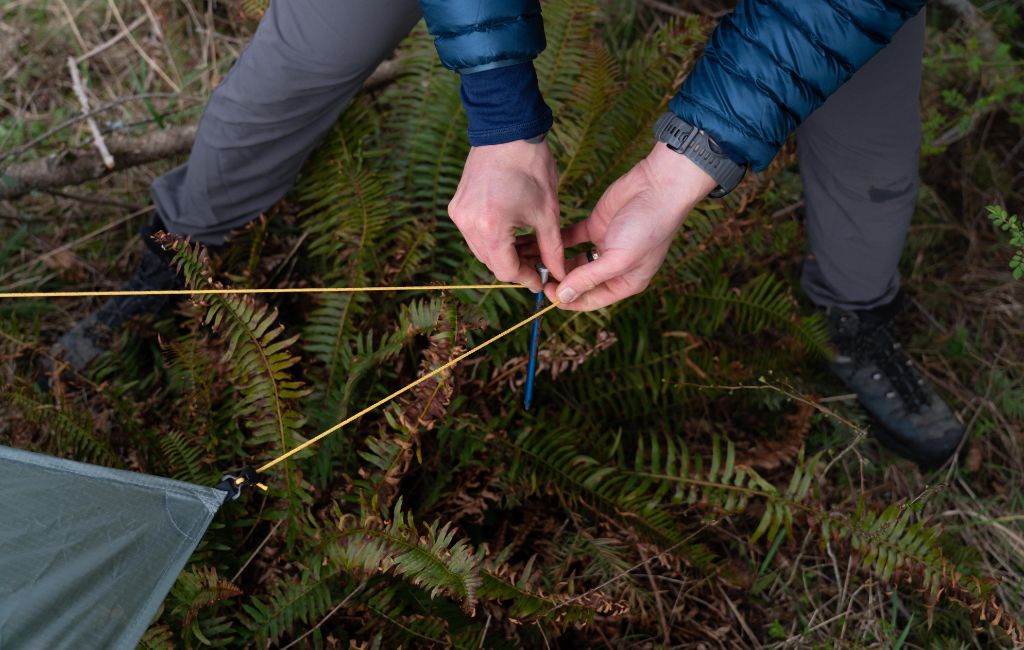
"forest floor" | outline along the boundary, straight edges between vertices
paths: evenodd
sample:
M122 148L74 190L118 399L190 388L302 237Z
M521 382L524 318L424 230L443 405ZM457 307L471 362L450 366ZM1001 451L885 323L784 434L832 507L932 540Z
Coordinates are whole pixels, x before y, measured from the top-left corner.
M753 391L772 386L813 407L803 410L798 442L810 451L829 450L820 496L823 503L849 500L851 491L873 504L903 504L940 531L943 551L970 574L995 578L993 593L1009 618L1024 620L1024 285L1011 277L1008 262L1012 251L988 218L987 205L1001 205L1017 215L1024 210L1024 40L1021 3L939 3L930 20L923 103L925 118L921 196L901 266L910 304L899 325L906 349L967 425L968 439L961 458L929 473L887 452L871 437L850 434L868 426L854 399L809 356L805 368L771 374L770 366L754 370L769 379L759 387L726 386L728 390ZM135 135L196 122L206 100L242 49L257 20L245 16L246 2L67 0L5 0L0 11L0 115L0 168L64 150L92 151L92 139L73 90L66 57L74 56L93 107L116 103L95 117L104 132ZM772 545L750 553L753 575L736 580L745 588L718 588L707 609L722 612L723 629L708 628L706 644L666 630L666 619L654 616L652 639L630 639L630 647L830 647L979 648L1009 646L992 628L955 602L940 601L933 611L914 589L871 578L847 552L819 541L812 527L797 527L792 537L777 537ZM0 204L0 291L119 288L141 251L136 232L149 215L148 184L181 157L122 170L89 184L48 189ZM94 304L64 300L0 304L4 385L25 386L35 359ZM755 182L759 189L750 206L726 205L763 232L800 227L802 203L792 148ZM305 240L294 226L305 203L294 195L277 209L264 233L281 236L246 273L284 283ZM120 377L111 364L81 380L109 397L96 420L136 417L118 409L124 396L159 390L160 374ZM647 30L673 13L702 12L701 3L606 3L611 40L627 29ZM13 409L0 415L0 442L49 449ZM134 358L158 365L164 357L155 335L139 324L121 344ZM792 245L757 263L786 281L797 297L800 255ZM550 642L569 648L611 634L616 625L601 622L599 634L566 633ZM741 449L757 448L757 434L728 431ZM113 440L121 456L134 468L130 440ZM158 396L143 406L149 414L161 409ZM724 531L716 543L725 545L732 532Z

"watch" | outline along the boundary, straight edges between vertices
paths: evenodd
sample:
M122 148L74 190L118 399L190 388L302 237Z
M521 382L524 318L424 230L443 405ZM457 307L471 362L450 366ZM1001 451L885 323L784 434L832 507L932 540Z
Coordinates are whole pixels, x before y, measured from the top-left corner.
M708 195L715 198L720 198L735 188L746 174L749 165L741 165L728 156L721 147L702 129L688 123L672 112L666 112L659 117L654 126L655 137L670 149L685 156L718 182L718 186Z

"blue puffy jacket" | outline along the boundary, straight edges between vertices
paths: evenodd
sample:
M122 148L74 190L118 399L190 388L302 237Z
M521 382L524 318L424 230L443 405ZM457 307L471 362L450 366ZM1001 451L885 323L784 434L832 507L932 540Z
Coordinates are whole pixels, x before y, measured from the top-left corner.
M701 126L734 155L745 159L757 170L767 166L789 134L891 39L901 26L925 5L925 0L740 0L735 11L720 22L701 57L670 103L670 109L690 123ZM545 131L551 124L550 112L540 95L532 62L545 45L539 0L420 0L423 12L444 66L461 71L463 99L469 119L469 139L474 146L513 141Z

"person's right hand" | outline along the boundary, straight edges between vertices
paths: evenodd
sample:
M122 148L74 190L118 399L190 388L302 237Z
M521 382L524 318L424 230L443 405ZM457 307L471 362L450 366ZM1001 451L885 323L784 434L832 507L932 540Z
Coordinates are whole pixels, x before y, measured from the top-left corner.
M535 258L521 255L516 246L515 228L534 229L541 260L557 280L565 276L565 271L557 192L557 172L554 159L546 142L534 143L520 141L472 148L467 158L462 177L456 193L449 205L449 215L461 232L474 255L491 270L499 281L523 284L535 292L541 289L539 276L534 267Z

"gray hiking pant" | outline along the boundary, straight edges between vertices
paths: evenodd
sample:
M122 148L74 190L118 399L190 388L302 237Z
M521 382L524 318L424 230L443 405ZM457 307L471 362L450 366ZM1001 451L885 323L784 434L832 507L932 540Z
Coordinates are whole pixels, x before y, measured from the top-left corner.
M806 223L810 252L803 268L802 286L813 302L822 307L833 306L849 310L866 309L890 303L899 291L898 264L916 203L919 186L918 161L921 133L919 100L926 19L923 10L896 34L888 46L875 56L803 123L797 132L798 151L806 204Z
M211 245L220 245L228 233L250 222L284 196L294 182L304 161L344 110L379 63L389 56L421 17L418 0L273 0L250 42L221 84L215 89L201 117L196 139L187 163L155 179L150 191L158 214L169 231Z
M151 189L157 211L169 231L212 245L221 244L228 233L246 224L279 200L291 187L305 159L355 95L366 78L421 18L417 0L274 0L246 49L210 100L202 116L195 144L187 163L156 179ZM916 201L920 120L918 101L924 33L924 12L899 31L893 42L861 70L798 129L798 143L805 193L810 252L801 283L812 300L820 305L861 310L890 302L899 289L898 262Z

